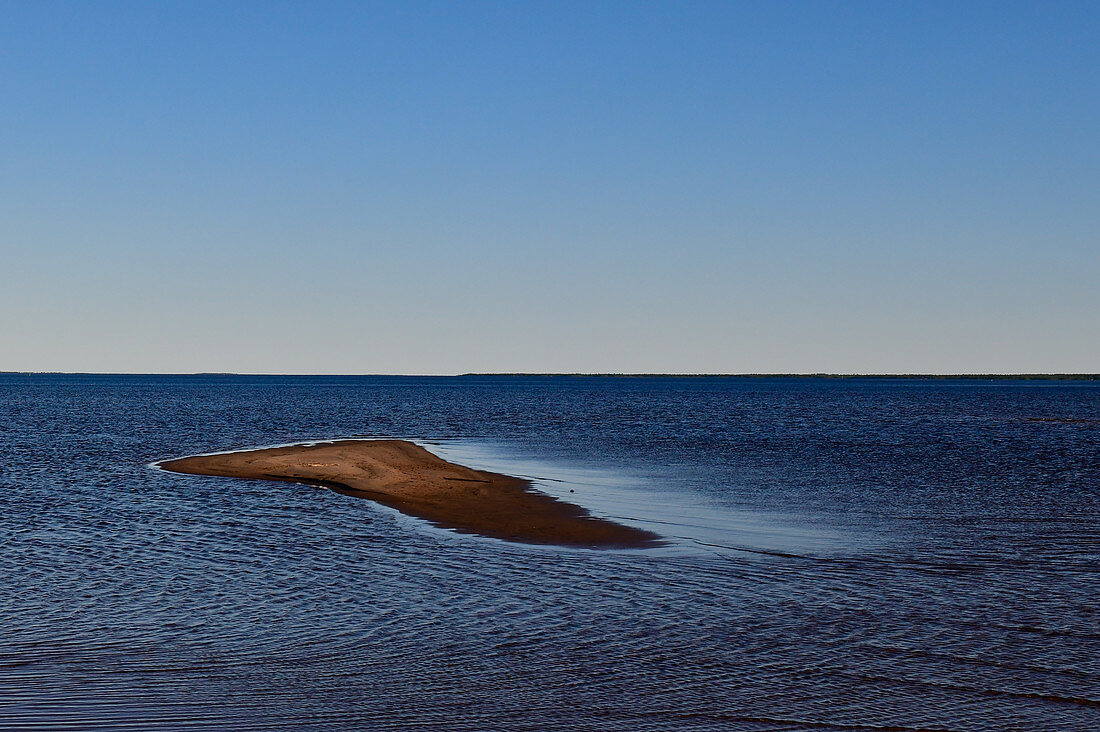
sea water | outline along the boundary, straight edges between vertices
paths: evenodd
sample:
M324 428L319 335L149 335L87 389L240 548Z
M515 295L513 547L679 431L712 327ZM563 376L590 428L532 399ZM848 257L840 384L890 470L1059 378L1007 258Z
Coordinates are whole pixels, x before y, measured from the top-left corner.
M7 374L0 384L0 729L22 729L875 730L1100 730L1100 382L768 379L761 378L68 376ZM150 467L160 459L216 450L347 437L408 438L455 462L531 478L538 488L607 517L655 531L668 540L660 549L608 551L532 546L455 533L363 500L308 486L172 474Z

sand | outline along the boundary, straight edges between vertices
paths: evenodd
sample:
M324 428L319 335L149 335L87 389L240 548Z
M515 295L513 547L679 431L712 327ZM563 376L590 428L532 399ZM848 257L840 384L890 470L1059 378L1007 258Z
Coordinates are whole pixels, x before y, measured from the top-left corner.
M624 548L654 546L662 542L656 534L591 516L582 508L534 490L529 480L472 469L446 461L419 446L404 440L344 440L332 442L188 457L160 462L158 467L180 473L296 482L324 486L348 495L370 499L441 527L517 542L599 548Z

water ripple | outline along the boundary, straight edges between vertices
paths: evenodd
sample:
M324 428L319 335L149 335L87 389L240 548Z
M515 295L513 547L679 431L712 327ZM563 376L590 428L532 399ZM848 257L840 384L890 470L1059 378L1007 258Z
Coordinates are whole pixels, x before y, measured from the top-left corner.
M0 729L79 729L818 730L1079 730L1100 728L1100 620L1097 609L1100 469L1092 423L1100 414L1100 389L1061 389L773 384L561 382L229 380L55 377L21 382L0 379ZM435 529L370 503L305 486L191 477L147 469L154 459L221 448L360 433L422 438L487 461L516 466L593 509L645 523L684 540L668 550L605 552L519 546Z

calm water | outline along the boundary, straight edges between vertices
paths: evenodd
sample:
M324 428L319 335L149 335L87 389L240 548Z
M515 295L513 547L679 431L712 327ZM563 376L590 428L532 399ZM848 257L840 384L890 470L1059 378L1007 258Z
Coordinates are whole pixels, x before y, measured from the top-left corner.
M601 730L1094 730L1100 720L1100 383L672 379L88 377L6 375L0 379L0 723L5 728ZM153 460L196 452L353 435L409 437L453 460L537 478L545 490L671 537L659 550L603 552L517 545L444 531L361 500L306 486L175 475L148 467Z

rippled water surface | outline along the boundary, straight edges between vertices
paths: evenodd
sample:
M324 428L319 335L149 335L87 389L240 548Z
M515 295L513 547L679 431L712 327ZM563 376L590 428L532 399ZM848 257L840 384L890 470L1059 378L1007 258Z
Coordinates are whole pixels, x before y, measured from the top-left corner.
M109 377L0 375L0 724L1 728L601 730L1100 730L1100 385L1095 383L780 379ZM199 452L355 435L408 437L455 461L535 478L542 489L670 538L663 549L606 552L521 545L448 532L365 501L306 486L171 474L148 467L158 459Z

